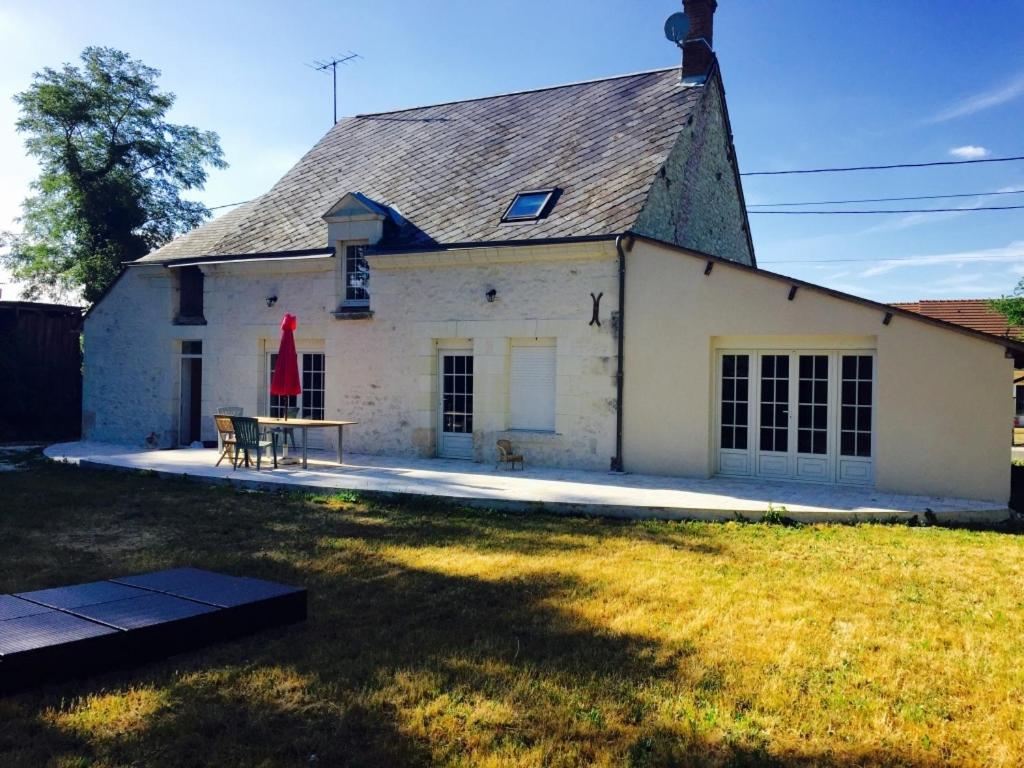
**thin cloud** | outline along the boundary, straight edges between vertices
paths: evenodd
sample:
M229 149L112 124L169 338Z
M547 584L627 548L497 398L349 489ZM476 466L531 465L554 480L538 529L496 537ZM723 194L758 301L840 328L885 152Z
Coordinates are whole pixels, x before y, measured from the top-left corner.
M977 159L984 158L992 153L987 148L975 145L963 145L965 146L956 147L949 150L949 154L959 159Z
M999 87L960 100L940 111L925 121L927 123L939 123L966 116L1004 104L1024 96L1024 73L1021 73L1008 82Z
M1024 240L1017 240L1003 247L917 256L886 260L865 270L859 276L863 278L874 277L900 269L919 268L939 265L952 266L962 266L984 262L992 263L1005 262L1013 262L1024 263Z

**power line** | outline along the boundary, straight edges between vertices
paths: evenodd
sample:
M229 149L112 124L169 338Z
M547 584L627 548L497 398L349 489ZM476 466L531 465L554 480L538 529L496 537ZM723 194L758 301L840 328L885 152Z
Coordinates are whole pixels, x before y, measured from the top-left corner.
M236 206L252 201L250 200L243 200L245 201L234 202L236 203L225 204L214 206L208 206L208 210L215 210L230 207Z
M870 198L837 200L749 204L747 208L830 205L882 202L888 202L926 200L977 197L1003 195L1024 194L1024 188L1015 190L1006 190L971 193L960 193L940 195L931 195L896 197Z
M934 256L887 257L857 258L817 259L791 259L758 261L759 264L797 264L858 263L887 262L918 261L943 258L942 254ZM1024 251L1018 254L1011 254L1006 257L999 258L983 255L969 255L957 256L944 261L932 261L933 265L952 264L962 261L976 261L1005 262L1014 259L1024 259Z
M913 209L863 210L825 210L803 211L782 211L748 210L748 214L773 215L868 215L891 214L931 213L950 212L968 212L1014 210L1024 209L1024 204L1014 206L986 206L971 208L947 208Z
M921 163L907 163L880 165L870 165L847 167L840 167L750 172L741 173L740 176L762 176L827 173L914 168L1002 162L1019 161L1024 160L1024 156L1011 156L1006 157L943 161L937 161Z

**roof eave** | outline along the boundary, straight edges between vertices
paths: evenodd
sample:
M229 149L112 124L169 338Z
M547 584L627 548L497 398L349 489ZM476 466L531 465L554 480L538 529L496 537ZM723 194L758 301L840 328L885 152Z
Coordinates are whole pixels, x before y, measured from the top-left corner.
M683 247L645 235L631 232L632 237L662 246L696 258L724 264L731 267L751 272L795 286L809 289L844 300L870 307L881 312L900 316L1004 347L1014 358L1024 360L1024 342L989 334L894 306L861 297L753 266Z

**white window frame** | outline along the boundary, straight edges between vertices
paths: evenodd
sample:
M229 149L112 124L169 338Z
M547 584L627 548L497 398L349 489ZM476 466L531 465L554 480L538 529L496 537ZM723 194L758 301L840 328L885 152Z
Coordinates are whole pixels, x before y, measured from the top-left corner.
M556 338L549 339L521 340L512 340L510 344L508 379L508 422L510 431L524 431L544 433L555 433L557 429L557 375L558 367ZM552 364L550 402L551 400L550 420L544 418L543 422L516 420L524 414L517 414L516 410L515 375L515 359L517 350L527 349L539 349L550 350Z
M299 407L298 417L316 420L324 420L326 416L326 357L323 350L311 349L298 349L297 353L300 367L300 378L302 382L302 393L297 396L277 396L270 394L270 384L273 373L273 358L277 356L278 352L268 350L266 360L266 378L267 410L268 415L281 417L284 413L275 413L275 409L283 407L280 403L275 404L275 398L295 398L295 405L289 405L284 407ZM307 373L311 377L318 372L312 369L307 371L305 367L305 355L318 355L323 359L322 378L322 387L307 387ZM321 405L318 409L320 415L306 415L307 407L313 410L316 406L305 404L311 392L319 392L321 396Z
M792 368L799 355L828 355L830 359L829 401L831 413L829 419L828 455L829 463L827 477L819 480L799 476L799 472L791 471L774 479L845 485L873 486L877 469L878 443L878 350L859 346L826 348L812 347L792 347L771 344L766 346L719 347L716 351L712 392L713 464L716 473L726 476L748 476L773 479L771 475L759 471L760 441L761 379L759 361L761 355L790 355L791 402L798 403L798 396L794 389L799 373ZM843 356L867 356L872 358L871 454L865 457L843 455L841 451L841 366ZM722 355L747 355L749 359L748 406L748 437L746 449L723 449L721 443ZM798 458L803 455L798 452L798 411L791 410L793 418L788 427L789 455Z
M365 259L365 251L369 247L367 242L360 242L342 241L341 266L342 284L341 288L342 294L342 306L351 307L369 307L372 294L370 290L371 276L368 264ZM365 277L365 282L363 286L354 286L353 289L361 289L366 294L364 298L349 298L349 255L351 249L362 249L362 261L366 264Z

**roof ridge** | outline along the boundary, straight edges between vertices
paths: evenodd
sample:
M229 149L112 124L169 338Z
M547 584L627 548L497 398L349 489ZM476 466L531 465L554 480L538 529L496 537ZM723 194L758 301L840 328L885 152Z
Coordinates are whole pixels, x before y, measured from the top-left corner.
M379 116L472 102L567 88L596 83L660 73L679 69L678 65L664 67L610 76L594 78L561 84L538 87L487 95L414 106L368 113L361 113L355 114L350 118L362 118Z

